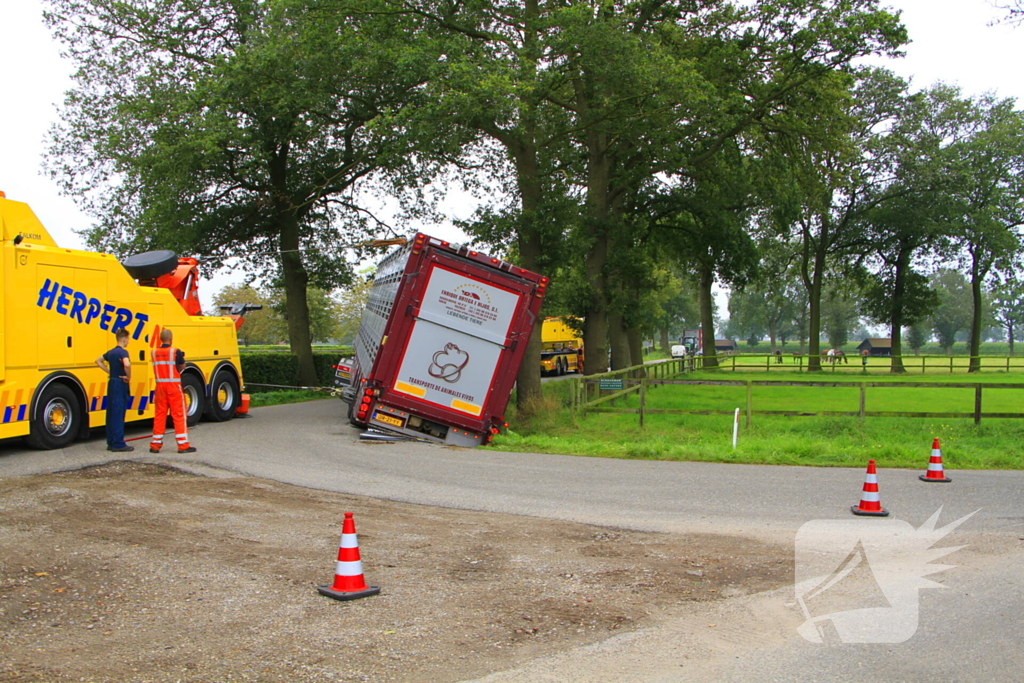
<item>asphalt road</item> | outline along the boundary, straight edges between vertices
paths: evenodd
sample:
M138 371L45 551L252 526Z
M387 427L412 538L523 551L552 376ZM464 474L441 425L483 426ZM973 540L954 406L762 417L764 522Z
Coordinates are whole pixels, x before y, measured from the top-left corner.
M792 545L802 524L815 520L850 520L850 506L860 501L864 470L637 461L455 449L420 443L367 443L345 421L340 400L255 409L253 419L199 425L190 435L199 452L187 456L163 455L160 460L199 469L210 467L303 486L423 504L510 513L654 531L727 533ZM932 577L950 590L921 589L919 627L909 641L896 644L810 644L795 632L804 617L795 605L793 589L699 606L671 623L491 677L488 681L701 681L706 680L851 681L1023 681L1024 667L1024 471L956 471L953 456L945 459L952 484L925 484L916 478L926 467L930 444L922 444L922 470L882 470L879 475L882 505L917 529L941 507L939 526L978 511L937 546L967 545L939 562L955 567ZM73 469L114 459L100 436L57 452L28 451L16 443L0 444L0 477ZM149 461L145 439L140 439L134 456ZM130 426L128 438L145 434ZM868 526L881 520L859 518Z

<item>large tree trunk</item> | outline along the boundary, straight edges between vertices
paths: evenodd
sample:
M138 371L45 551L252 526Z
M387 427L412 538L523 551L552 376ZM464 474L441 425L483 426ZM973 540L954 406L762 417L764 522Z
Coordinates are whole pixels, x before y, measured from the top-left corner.
M540 273L539 260L543 252L542 231L538 218L542 198L541 183L536 144L536 102L527 97L520 101L522 120L519 132L502 130L489 121L480 125L480 129L503 144L515 163L521 207L517 238L519 256L518 265L528 270ZM533 332L528 340L522 340L527 346L516 380L517 399L516 403L521 415L527 414L533 406L537 406L542 395L540 377L541 321L537 320ZM529 83L535 82L538 53L536 49L538 28L536 21L539 11L538 0L525 0L524 11L525 23L523 37L525 50L522 56L523 81Z
M629 367L631 364L630 351L622 314L617 312L609 313L608 320L608 333L611 350L611 366L612 370L617 370Z
M626 334L630 355L631 365L642 365L644 362L643 347L643 336L640 329L634 328L626 328Z
M284 287L286 299L287 325L291 352L296 355L298 362L298 382L300 386L320 386L320 381L317 376L313 359L307 298L308 274L303 265L301 256L298 220L292 211L285 210L280 213L282 223L280 241Z
M808 356L807 371L820 371L822 367L820 353L820 332L821 304L823 273L825 266L825 255L820 248L815 254L813 270L810 274L810 285L808 289Z
M698 304L700 312L703 341L703 349L702 368L718 368L718 362L715 344L715 336L712 287L715 279L714 269L709 266L700 266L698 289Z
M968 373L976 373L981 371L980 350L982 321L983 315L983 295L982 286L985 274L980 272L976 265L972 270L972 278L971 283L973 308L970 334L969 353L970 357Z
M890 311L891 364L891 372L899 374L906 372L902 359L902 335L905 289L905 273L909 260L909 254L905 254L902 249L897 256L895 267L893 294Z
M664 327L659 330L659 343L660 347L663 352L671 352L671 343L669 337L669 332L667 327ZM1011 333L1011 355L1012 353L1012 331Z
M543 247L537 222L541 200L541 188L535 146L530 140L522 143L512 150L516 164L518 186L520 194L521 210L517 241L520 267L537 272ZM518 372L516 386L517 390L516 405L521 414L527 414L533 406L537 406L542 394L540 370L542 320L538 319L533 332L526 342L527 346L523 361Z
M608 355L608 323L609 307L606 268L609 250L609 231L611 163L605 153L606 145L605 135L593 130L587 133L588 154L587 185L587 210L586 223L593 240L585 256L584 272L591 290L584 325L585 364L586 374L594 374L607 371Z

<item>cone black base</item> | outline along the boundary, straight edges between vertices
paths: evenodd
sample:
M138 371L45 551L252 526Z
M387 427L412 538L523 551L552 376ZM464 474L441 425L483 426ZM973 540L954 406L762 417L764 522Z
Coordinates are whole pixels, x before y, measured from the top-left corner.
M861 510L857 505L851 506L851 510L855 515L866 516L875 516L884 517L889 516L889 512L883 509L879 511L871 511Z
M345 592L333 590L330 586L318 586L318 590L320 594L340 601L352 600L377 595L381 591L380 587L370 586L366 589L359 591L351 591Z
M919 479L926 482L947 483L953 481L949 478L929 478L925 475L920 475Z

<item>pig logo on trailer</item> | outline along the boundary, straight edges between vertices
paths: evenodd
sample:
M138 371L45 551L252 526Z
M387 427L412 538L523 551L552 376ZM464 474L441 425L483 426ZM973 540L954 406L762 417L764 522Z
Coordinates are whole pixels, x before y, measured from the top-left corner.
M470 358L468 353L462 350L454 343L447 343L443 349L434 354L428 372L432 377L445 380L450 383L455 383L459 381L462 370L467 364Z

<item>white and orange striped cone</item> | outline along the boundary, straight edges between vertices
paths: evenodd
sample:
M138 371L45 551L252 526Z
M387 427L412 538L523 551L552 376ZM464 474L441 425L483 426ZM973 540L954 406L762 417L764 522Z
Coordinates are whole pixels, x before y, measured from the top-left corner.
M859 504L851 507L853 514L865 516L888 516L889 512L881 508L880 501L876 466L874 460L869 460L866 476L861 499Z
M323 595L338 600L352 600L379 594L380 587L367 585L364 579L362 566L358 546L358 541L352 512L345 512L343 526L333 586L319 586L318 591Z
M942 460L939 439L935 438L933 442L929 464L925 475L920 475L919 479L928 482L947 483L953 481L945 475Z

